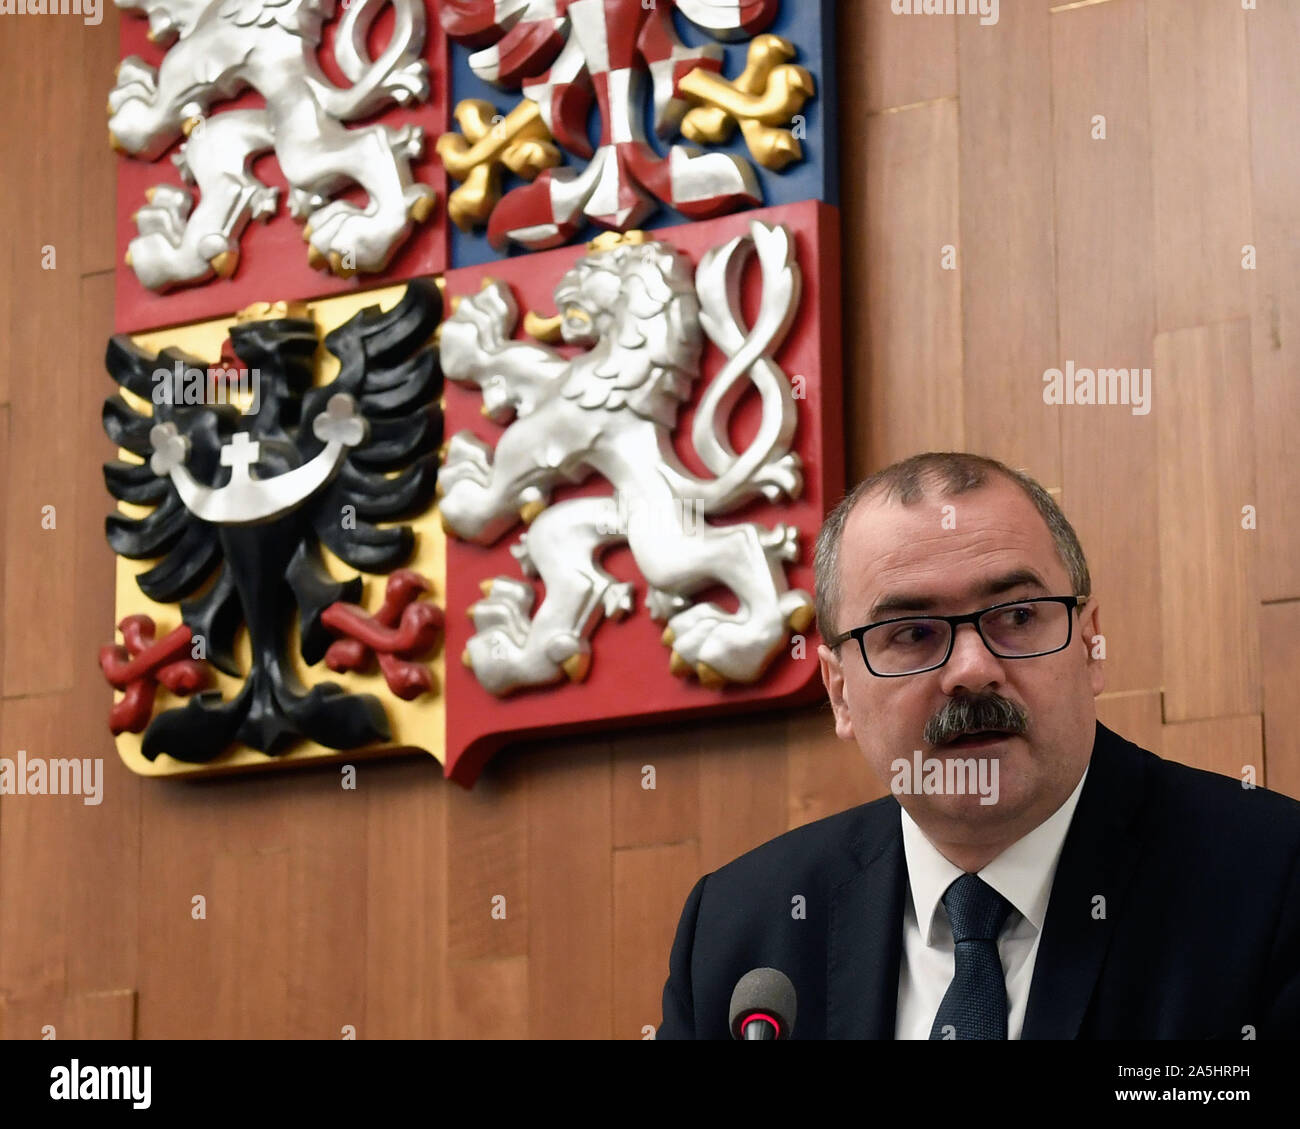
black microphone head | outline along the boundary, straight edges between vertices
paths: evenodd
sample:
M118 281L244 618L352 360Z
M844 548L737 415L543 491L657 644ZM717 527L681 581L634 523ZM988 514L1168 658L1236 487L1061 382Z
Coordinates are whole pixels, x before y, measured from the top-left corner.
M788 1039L793 1031L796 1012L796 994L794 986L787 975L776 969L765 967L754 969L744 975L736 984L730 1003L730 1028L734 1038L743 1039L742 1027L746 1020L755 1013L769 1017L777 1024L777 1039Z

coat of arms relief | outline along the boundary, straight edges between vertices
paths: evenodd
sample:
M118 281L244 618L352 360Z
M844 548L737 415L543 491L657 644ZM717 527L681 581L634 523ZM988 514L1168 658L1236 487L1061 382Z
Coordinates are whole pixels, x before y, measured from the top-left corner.
M504 575L488 581L472 612L476 629L461 659L492 694L586 675L591 659L590 635L603 616L620 617L632 611L632 591L600 567L598 556L610 544L627 543L648 586L646 612L664 626L672 672L711 686L756 682L789 639L812 621L814 604L806 591L786 587L785 564L799 559L799 531L790 525L714 524L711 520L761 498L772 503L801 496L802 462L791 446L797 423L796 390L775 359L799 307L800 275L788 229L755 221L748 233L706 253L695 270L674 248L638 232L599 239L554 290L557 315L549 325L533 320L534 331L582 350L570 359L543 343L511 342L520 314L509 287L496 281L460 301L440 331L444 377L480 388L484 414L499 422L514 417L493 449L468 431L451 435L438 485L443 526L454 536L490 544L523 519L529 526L512 550L525 577L540 577L546 595L535 611L533 585ZM679 411L695 394L706 341L727 358L700 398L690 438L712 477L700 478L685 468L671 443ZM729 414L750 385L761 397L761 423L753 442L737 453L728 440ZM749 260L756 259L763 280L757 318L748 326L741 309L740 281ZM555 485L581 482L594 474L611 484L613 495L549 503ZM693 593L720 582L737 596L738 611L690 599Z
M128 17L107 119L119 160L117 306L107 365L121 389L104 416L120 455L105 475L119 506L107 529L118 563L117 638L99 656L116 697L109 720L123 758L137 773L200 773L426 749L467 785L499 746L524 737L808 701L815 686L809 541L839 475L838 222L830 198L828 4L745 0L115 0ZM152 399L160 371L261 377L262 402Z

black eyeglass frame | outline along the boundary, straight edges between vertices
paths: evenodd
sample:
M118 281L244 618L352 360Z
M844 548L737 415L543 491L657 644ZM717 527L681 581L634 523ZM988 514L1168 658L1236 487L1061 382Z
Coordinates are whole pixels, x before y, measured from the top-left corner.
M892 618L865 625L840 634L826 642L835 649L852 637L857 642L866 667L873 676L883 678L906 677L939 669L948 662L954 649L958 626L967 623L972 624L984 645L995 657L1006 659L1020 659L1041 657L1065 650L1072 643L1074 616L1068 616L1067 639L1062 645L1049 651L1037 652L1030 655L1005 655L996 650L984 633L979 621L988 613L1001 609L1033 603L1058 603L1073 611L1088 603L1089 595L1033 597L1001 603L967 614L947 616L917 614ZM894 623L910 622L917 620L943 621L950 626L948 647L943 659L935 665L914 671L882 675L871 667L865 648L865 634L872 629Z

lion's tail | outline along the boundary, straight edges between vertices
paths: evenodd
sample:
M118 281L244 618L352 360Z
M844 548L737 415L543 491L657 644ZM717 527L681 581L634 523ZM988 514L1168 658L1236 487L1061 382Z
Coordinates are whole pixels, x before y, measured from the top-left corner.
M692 438L701 460L717 478L701 480L670 466L662 469L678 496L700 501L706 513L725 513L760 495L772 501L801 494L803 483L801 459L789 449L798 423L795 398L788 378L772 358L788 334L799 305L801 280L790 234L785 228L752 222L750 232L709 253L701 261L695 281L701 304L701 322L711 340L729 357L727 363L707 387L695 415ZM728 417L747 389L740 379L747 375L759 392L762 416L758 434L742 453L733 452L727 438ZM757 252L763 281L760 309L754 328L745 334L740 307L741 282L747 262Z
M345 8L334 42L335 57L340 69L352 84L348 89L341 89L317 76L308 76L308 82L324 111L341 122L368 116L381 110L391 102L406 105L425 101L429 95L429 65L422 58L426 35L425 10L422 0L355 0ZM382 8L390 2L395 12L394 28L387 47L377 59L370 60L366 46L366 32ZM332 6L329 0L314 0L317 6Z

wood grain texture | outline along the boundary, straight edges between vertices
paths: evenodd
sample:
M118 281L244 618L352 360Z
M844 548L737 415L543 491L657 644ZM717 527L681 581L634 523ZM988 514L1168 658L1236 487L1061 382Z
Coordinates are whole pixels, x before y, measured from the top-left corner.
M368 814L365 849L366 867L365 1019L358 1033L361 1038L434 1038L442 1036L446 988L448 835L447 809L450 790L439 777L438 765L423 755L388 763L370 762L364 768Z
M700 807L700 864L704 872L712 870L786 830L786 745L784 725L767 719L760 721L719 721L701 725L698 730Z
M857 250L845 260L846 310L846 368L852 382L846 392L846 407L851 413L847 466L850 482L897 459L925 450L959 449L963 443L964 404L961 349L961 264L958 195L958 111L956 101L943 101L892 114L874 116L867 120L865 146L859 133L843 153L847 185L871 184L865 195L845 193L845 243ZM957 247L957 270L943 270L943 247Z
M342 788L343 773L336 767L305 771L294 797L288 847L288 934L286 950L289 957L287 1030L301 1032L304 1038L339 1039L344 1026L360 1026L365 1015L369 932L368 920L358 909L367 906L369 797L366 790L374 773L370 765L359 762L356 790Z
M5 554L6 593L1 624L6 641L4 693L12 695L70 689L75 681L75 545L82 520L75 503L88 452L83 440L92 426L84 390L102 387L93 375L76 375L84 333L103 324L92 314L88 325L79 318L86 261L83 252L82 204L87 194L80 164L82 128L91 113L80 82L68 82L64 67L43 65L42 59L80 59L93 42L114 36L109 23L94 27L72 18L40 21L10 20L9 41L26 66L4 68L15 85L3 102L5 117L20 117L18 128L5 131L4 167L23 170L4 194L10 197L8 299L0 318L9 349L6 374L18 373L0 395L11 404L9 481L12 500L3 529L7 543L24 545L24 552ZM99 197L101 225L112 226L112 195Z
M1295 438L1300 432L1300 397L1295 394L1296 373L1300 370L1300 209L1296 208L1294 187L1300 183L1300 147L1294 142L1300 127L1300 101L1294 97L1295 60L1300 54L1300 4L1263 4L1247 19L1250 85L1251 186L1258 269L1247 274L1252 283L1252 375L1257 466L1268 471L1257 476L1260 550L1260 599L1273 600L1300 597L1300 464L1293 456Z
M210 980L202 986L208 1013L197 1022L207 1036L243 1039L282 1039L290 1035L292 967L302 956L292 948L291 892L295 885L292 852L286 847L257 850L220 851L212 860L208 874L207 919L190 921L190 925L207 936ZM328 984L318 984L318 989L327 990Z
M1064 368L1071 359L1078 368L1152 370L1155 308L1152 296L1153 207L1144 0L1118 1L1055 13L1051 21L1060 353L1053 367ZM1116 692L1158 687L1162 665L1160 611L1159 532L1155 451L1159 416L1134 413L1133 405L1059 405L1065 510L1083 545L1100 605L1100 627L1107 640L1106 690ZM1105 140L1095 138L1097 114L1105 118Z
M75 993L69 997L65 1005L65 1038L119 1040L135 1038L136 993L131 988Z
M1243 781L1245 767L1253 768L1255 781L1262 783L1264 762L1261 719L1258 714L1239 717L1216 717L1165 725L1162 740L1164 757L1193 767L1222 774Z
M16 305L14 294L14 252L20 212L19 199L21 189L18 177L12 176L6 192L0 194L0 407L8 402L10 385L12 316ZM20 156L20 142L23 123L20 115L10 112L0 112L0 158L6 169L13 169ZM0 106L12 107L23 68L10 65L0 68ZM19 45L17 20L0 20L0 58L14 59Z
M0 858L0 891L4 899L4 912L0 914L0 992L26 996L50 993L61 1000L67 992L67 964L81 935L76 922L78 907L66 885L69 872L80 862L72 835L85 807L80 797L24 794L0 796L0 835L4 835ZM27 762L66 756L73 747L66 719L73 703L70 693L21 699L7 698L0 720L0 751L17 765L20 751Z
M0 489L0 530L6 529L6 516L9 505L8 474L8 464L10 409L8 405L0 403L0 484L4 484ZM6 647L4 633L0 631L0 698L5 694L4 677L4 657ZM0 559L0 615L3 614L6 570Z
M116 198L115 181L119 156L109 145L105 109L94 98L86 97L80 118L77 147L81 185L104 187L79 193L79 235L80 269L83 274L112 271L115 265L115 235L112 224L102 222L105 211L111 212ZM109 11L105 6L102 34L86 34L81 37L77 73L84 91L104 92L105 97L115 84L115 71L120 55L117 26L121 14L113 8L114 22L109 31Z
M1158 691L1137 691L1138 692L1103 693L1096 701L1098 719L1106 726L1133 743L1161 756L1164 731L1161 709L1161 697Z
M842 3L837 5L837 32L841 42L859 44L857 75L844 75L840 82L850 84L844 93L841 110L846 127L861 126L866 115L884 110L957 95L957 55L956 20L949 16L915 19L896 17L887 3Z
M1220 3L1216 0L1148 0L1153 181L1158 207L1155 216L1155 281L1158 330L1165 332L1241 316L1248 312L1247 273L1242 270L1242 246L1254 242L1251 208L1248 85L1245 42L1247 14L1239 3Z
M1269 788L1300 799L1300 696L1296 692L1296 676L1300 668L1300 600L1261 607L1260 624L1265 763L1265 784Z
M127 1040L135 1037L135 1018L136 996L132 989L113 989L64 995L50 991L20 995L0 996L0 1039L111 1040Z
M458 787L447 788L447 833L450 847L447 860L447 959L461 960L528 955L528 802L521 756L495 760L470 793ZM494 907L505 916L493 916Z
M12 366L12 318L18 303L14 295L14 252L16 241L12 233L13 224L12 209L7 207L0 211L0 408L7 407L10 393ZM11 115L0 115L0 118L11 119Z
M1052 65L1049 11L1037 5L1005 4L996 27L984 27L974 18L958 20L960 100L960 271L962 294L964 448L1025 468L1047 486L1061 485L1060 412L1043 401L1041 373L1058 365L1053 165L1040 157L1052 147Z
M622 848L614 851L614 966L613 1037L617 1039L644 1039L646 1026L657 1028L662 1018L662 990L668 975L668 956L686 897L700 876L699 845L694 841L651 846Z
M1 235L8 267L0 293L5 302L0 328L5 339L0 348L0 403L9 402L18 388L40 375L28 368L41 355L31 345L42 341L41 330L70 309L80 268L79 238L79 202L84 192L77 165L81 124L85 118L83 92L78 81L68 81L68 71L49 60L77 59L87 38L117 38L108 19L98 27L87 27L79 19L4 19L4 77L0 81L0 115L8 120L0 133L0 159L6 172ZM42 267L43 248L53 248L55 268L47 270ZM112 209L112 197L104 203L106 216ZM54 340L67 340L66 328Z
M75 547L78 531L76 471L83 420L78 415L84 377L75 371L78 361L76 315L81 284L67 251L56 259L58 269L40 270L39 249L31 247L19 258L14 270L15 290L11 345L22 379L11 388L7 487L10 492L4 530L6 544L23 547L23 551L5 553L5 597L2 628L6 639L4 680L5 692L10 696L72 689L77 643L75 624ZM51 246L73 246L74 233L64 227L68 238L53 233Z
M612 759L613 847L618 848L672 844L695 839L699 832L699 761L688 735L685 747L679 736L671 737L657 727L643 727L620 734L617 740L610 742Z
M295 791L302 783L292 774L260 781L255 789L236 777L198 782L162 781L164 788L141 787L141 885L138 944L139 1035L145 1038L275 1037L286 1030L289 964L297 956L289 951L290 840ZM205 917L195 917L199 897L203 897Z
M1259 653L1257 619L1257 530L1243 528L1244 510L1255 498L1251 432L1250 323L1244 318L1156 337L1154 397L1158 397L1160 549L1165 720L1170 722L1259 712Z
M125 769L105 735L104 713L85 709L85 695L67 702L67 712L59 722L68 734L64 755L90 757L101 761L102 801L89 805L73 797L50 798L68 806L66 838L56 848L69 854L69 864L62 888L68 909L67 924L72 937L65 964L69 992L100 990L114 985L137 984L139 973L138 926L141 902L149 896L148 888L141 880L140 828L143 781Z
M565 750L553 749L528 759L528 936L528 958L547 973L530 978L530 1016L546 1025L537 1033L548 1038L609 1038L613 1033L613 875L611 765L608 743L604 738L567 740Z
M826 703L791 712L786 723L786 755L788 790L786 828L791 829L834 814L856 804L869 802L888 793L888 782L877 779L855 743L842 741L835 733L830 704Z
M528 956L448 961L442 1028L445 1037L452 1039L516 1039L528 1037L530 1031L537 1037L545 1037L546 1024L543 1017L530 1017L528 1009L530 973Z

